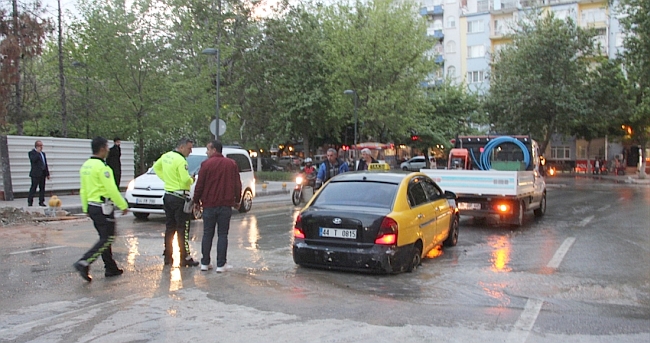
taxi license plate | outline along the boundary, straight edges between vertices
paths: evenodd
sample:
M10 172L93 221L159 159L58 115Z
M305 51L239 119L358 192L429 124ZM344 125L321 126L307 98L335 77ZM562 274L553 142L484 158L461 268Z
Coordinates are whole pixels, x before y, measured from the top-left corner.
M352 229L344 229L326 228L322 228L322 226L319 230L319 235L322 237L345 238L343 239L356 239L357 237L357 231Z
M156 203L156 199L152 198L136 198L136 204L154 204Z
M481 208L481 204L479 203L471 203L459 202L458 204L458 208L461 210L480 210Z

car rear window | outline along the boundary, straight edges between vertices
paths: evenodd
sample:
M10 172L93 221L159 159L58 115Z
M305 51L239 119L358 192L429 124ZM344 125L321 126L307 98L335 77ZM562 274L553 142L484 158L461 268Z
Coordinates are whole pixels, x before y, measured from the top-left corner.
M344 182L331 182L326 186L314 201L313 206L337 205L371 207L391 209L398 188L397 184L367 181L346 181Z

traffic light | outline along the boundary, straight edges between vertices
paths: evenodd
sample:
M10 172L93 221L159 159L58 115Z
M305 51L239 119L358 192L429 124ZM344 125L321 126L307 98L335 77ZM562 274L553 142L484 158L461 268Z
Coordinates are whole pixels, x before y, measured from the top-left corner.
M346 145L343 145L342 148L342 150L347 151L350 149L350 146Z
M411 135L411 141L417 141L419 140L419 136L414 134L415 135Z

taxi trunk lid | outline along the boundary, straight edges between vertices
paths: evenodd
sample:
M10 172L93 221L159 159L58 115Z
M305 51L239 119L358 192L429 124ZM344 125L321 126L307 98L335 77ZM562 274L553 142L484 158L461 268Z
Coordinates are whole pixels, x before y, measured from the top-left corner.
M384 217L390 212L385 209L365 208L334 206L326 207L313 207L301 214L302 229L305 235L305 240L310 244L316 245L321 244L345 246L357 246L361 247L373 245L379 231L380 226Z

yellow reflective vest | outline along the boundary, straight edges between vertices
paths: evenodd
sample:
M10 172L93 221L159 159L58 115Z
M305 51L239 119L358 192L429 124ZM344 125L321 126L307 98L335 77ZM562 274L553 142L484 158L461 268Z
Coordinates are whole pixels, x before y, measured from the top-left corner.
M82 211L87 214L88 206L88 202L92 202L103 203L102 197L109 199L121 210L127 209L128 205L126 201L122 196L114 180L112 169L108 167L103 159L94 156L85 161L80 170L80 195L82 203Z
M156 174L164 183L164 191L189 191L193 181L188 171L188 165L185 157L179 151L171 151L162 155L154 164L153 169Z

